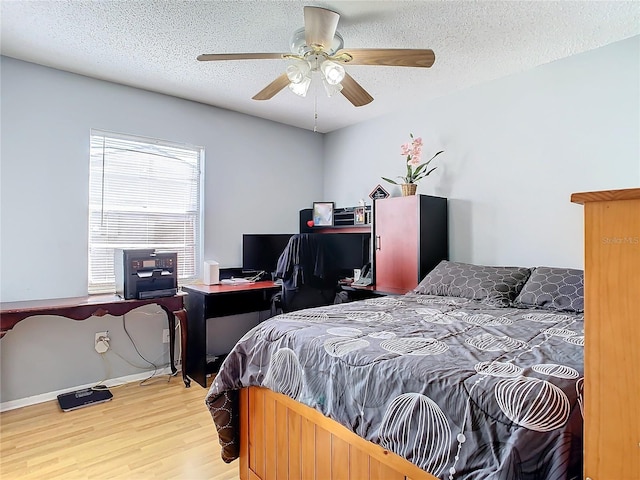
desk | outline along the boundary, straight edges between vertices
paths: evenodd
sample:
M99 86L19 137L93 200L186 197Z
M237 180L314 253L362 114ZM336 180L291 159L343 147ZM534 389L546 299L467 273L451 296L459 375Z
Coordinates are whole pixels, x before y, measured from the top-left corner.
M399 288L383 287L382 289L378 289L375 285L364 286L341 283L340 288L348 293L351 300L359 300L378 296L395 295L403 295L409 291L405 288Z
M206 389L207 322L208 318L253 312L270 309L271 303L271 296L281 290L281 286L277 285L272 281L262 281L254 283L235 285L204 285L200 284L186 285L181 288L188 293L186 300L186 308L189 318L186 329L182 332L183 356L186 360L182 365L183 377L186 387L191 386L188 376Z
M107 314L121 316L136 308L150 304L156 304L166 312L169 326L171 371L175 374L177 370L174 361L175 327L175 319L179 319L182 333L187 327L186 311L183 306L183 295L178 295L140 300L136 299L125 300L115 295L88 295L90 296L56 299L38 300L0 303L0 339L18 323L22 320L31 316L40 315L52 315L61 316L75 320L85 320L92 316L102 317ZM182 342L182 362L184 371L184 357L185 345L183 337Z

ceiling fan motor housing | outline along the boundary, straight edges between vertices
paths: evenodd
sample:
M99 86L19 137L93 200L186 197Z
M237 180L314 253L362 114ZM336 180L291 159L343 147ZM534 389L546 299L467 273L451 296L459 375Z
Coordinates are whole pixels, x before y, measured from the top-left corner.
M303 57L318 50L325 52L329 56L334 55L339 50L343 48L344 44L343 38L336 30L331 45L321 45L313 46L307 45L305 38L305 28L303 27L294 32L290 41L290 48L292 53Z

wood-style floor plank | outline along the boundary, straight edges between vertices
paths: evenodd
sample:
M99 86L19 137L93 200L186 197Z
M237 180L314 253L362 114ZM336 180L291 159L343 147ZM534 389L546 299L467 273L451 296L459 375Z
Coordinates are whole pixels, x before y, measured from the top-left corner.
M62 413L57 402L53 401L0 413L0 476L3 480L106 479L139 479L238 480L238 460L226 465L220 458L220 449L214 424L204 402L206 390L193 383L191 388L185 388L180 379L163 377L142 386L135 382L111 390L114 396L112 401Z

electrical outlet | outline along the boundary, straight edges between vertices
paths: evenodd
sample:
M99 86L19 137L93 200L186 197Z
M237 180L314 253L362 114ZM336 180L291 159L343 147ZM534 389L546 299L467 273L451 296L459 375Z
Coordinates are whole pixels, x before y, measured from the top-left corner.
M170 333L169 329L163 329L163 337L162 342L165 343L169 343L170 339L170 337L169 333Z
M95 343L94 347L97 353L105 353L109 348L109 342L110 340L108 336L108 331L104 331L102 332L97 332L95 335Z

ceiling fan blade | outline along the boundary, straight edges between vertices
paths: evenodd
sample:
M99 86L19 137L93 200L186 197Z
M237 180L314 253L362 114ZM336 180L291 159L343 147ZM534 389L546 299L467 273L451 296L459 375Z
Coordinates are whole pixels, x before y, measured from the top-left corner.
M231 53L227 54L202 54L197 57L197 60L202 61L211 61L234 60L246 60L269 59L282 59L285 54L279 53Z
M342 54L348 54L354 59L344 62L349 65L373 65L394 66L417 67L431 67L435 60L435 55L433 51L429 49L344 49L339 51L332 57L338 57Z
M319 45L326 47L330 47L332 43L336 30L340 16L338 13L323 8L306 6L304 8L305 36L305 41L308 46Z
M282 75L278 77L272 82L254 96L252 99L257 100L266 100L270 99L278 93L287 86L290 82L286 74L282 74Z
M343 88L342 87L341 93L356 107L367 105L373 101L373 97L357 82L348 74L344 74L346 75L341 83Z

